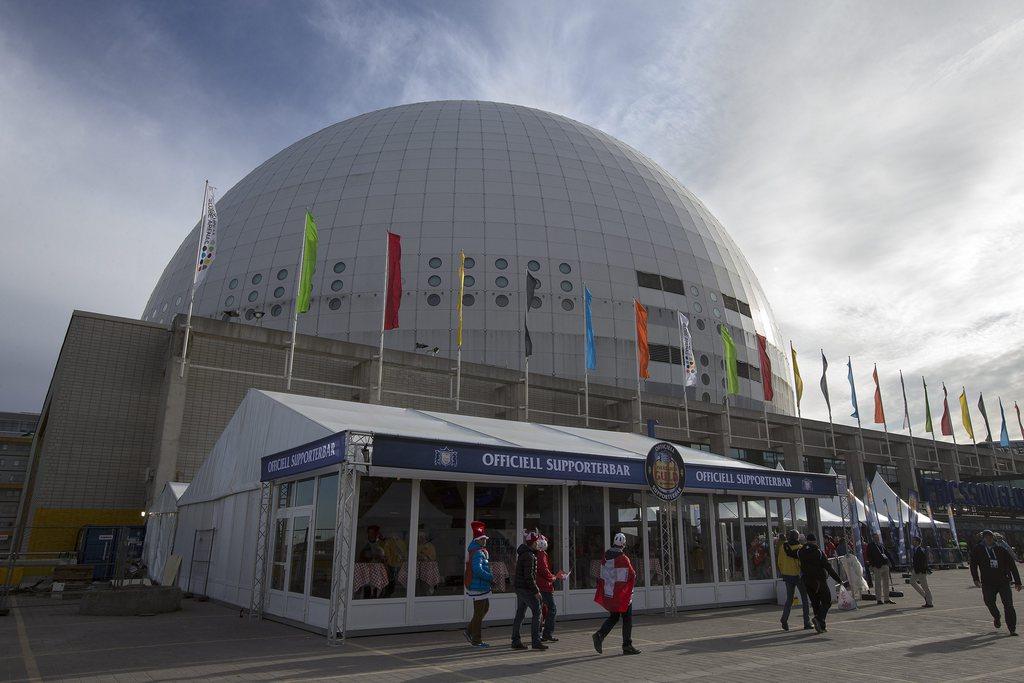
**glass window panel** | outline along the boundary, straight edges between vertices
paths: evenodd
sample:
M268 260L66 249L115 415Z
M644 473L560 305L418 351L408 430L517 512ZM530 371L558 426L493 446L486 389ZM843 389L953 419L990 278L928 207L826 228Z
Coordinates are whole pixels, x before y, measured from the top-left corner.
M420 485L419 518L420 528L436 553L438 577L426 577L421 573L416 585L416 595L463 595L466 548L466 484L436 481L422 481ZM434 586L428 585L437 581Z
M338 475L332 474L318 478L318 489L314 520L314 544L310 596L330 599L336 518Z
M636 586L645 586L643 565L645 560L642 539L642 507L643 491L637 491L614 489L609 489L609 506L610 538L614 538L615 534L620 532L626 535L626 553L632 562L637 574Z
M767 513L764 500L754 500L744 499L742 503L744 517L743 521L747 546L746 558L747 566L747 574L750 580L763 580L772 578L772 571L768 536Z
M686 582L691 584L712 582L712 556L706 551L711 539L710 528L711 519L708 507L708 499L706 495L686 494L679 499L682 510L682 540L684 547L686 566Z
M563 565L562 548L561 521L561 486L542 486L524 485L523 529L537 529L548 539L548 547L547 552L550 562L552 572L556 574ZM556 590L561 588L561 582L555 582Z
M353 583L354 597L358 599L406 597L406 590L403 580L408 558L408 537L411 514L411 482L381 477L362 477L360 484L358 526L361 535L358 540Z
M314 485L314 479L311 478L295 482L290 507L299 507L312 505L313 501Z
M737 497L731 496L715 495L714 499L716 507L717 541L717 547L719 570L719 582L744 581L742 558L742 554Z
M569 525L572 571L569 578L571 589L595 588L597 572L605 550L605 515L603 489L589 486L574 486L569 489Z
M474 519L486 523L488 539L487 545L492 572L496 574L492 591L496 593L512 591L512 582L502 577L509 576L514 572L516 561L516 551L518 544L516 519L517 515L516 485L490 485L477 483L474 488Z
M289 577L289 592L301 594L305 593L306 579L306 565L308 545L309 525L309 517L304 515L294 517L291 538Z
M645 510L648 535L648 549L647 558L650 568L650 585L655 586L665 585L665 575L661 539L660 523L662 515L666 514L657 499L650 495L645 495L646 501L646 506ZM673 569L676 583L681 582L678 565L678 555L670 548L665 548L664 556L666 560L671 562L671 568ZM671 518L668 523L675 524L676 520Z
M284 508L289 506L292 486L291 482L285 482L277 486L277 508L279 509Z
M286 570L287 546L287 530L288 518L283 518L276 521L274 537L274 547L272 560L271 581L271 589L278 590L283 590Z

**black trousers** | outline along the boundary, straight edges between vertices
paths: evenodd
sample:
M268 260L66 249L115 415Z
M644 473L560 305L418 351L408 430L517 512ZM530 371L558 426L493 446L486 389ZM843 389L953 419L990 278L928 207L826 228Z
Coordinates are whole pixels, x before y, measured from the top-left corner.
M612 629L618 622L621 615L622 623L623 647L630 647L632 644L631 638L632 622L632 606L631 603L625 612L611 612L599 629L598 632L602 640L609 634Z
M553 592L547 592L541 591L541 601L544 607L547 611L543 622L542 637L552 637L554 632L556 622L557 610L553 595Z
M540 622L541 618L540 601L535 593L527 589L516 589L517 601L517 608L512 627L512 643L521 643L521 627L528 607L531 613L531 645L540 645Z
M831 591L829 590L827 582L807 582L806 587L809 601L811 605L814 616L818 619L819 623L824 627L826 622L826 618L831 606Z
M1016 630L1016 613L1013 605L1012 584L1008 582L1000 585L982 584L983 597L985 604L994 618L1000 617L996 602L997 595L1001 600L1005 615L1005 620L1008 630L1012 632Z

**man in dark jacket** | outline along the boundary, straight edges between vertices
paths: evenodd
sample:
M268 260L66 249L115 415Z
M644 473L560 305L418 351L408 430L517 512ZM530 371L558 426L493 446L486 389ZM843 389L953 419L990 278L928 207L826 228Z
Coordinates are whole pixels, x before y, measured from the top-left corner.
M1018 592L1022 587L1021 579L1014 558L1004 547L996 543L993 532L985 529L982 534L982 542L975 547L971 554L970 569L975 585L982 588L984 601L992 615L995 628L1001 627L1001 616L996 604L997 595L1002 601L1007 625L1010 635L1016 636L1016 618L1011 587L1011 580Z
M928 559L927 551L923 548L919 537L912 538L912 573L910 581L911 587L919 593L925 601L924 608L930 608L934 606L932 595L928 583L928 576L931 572Z
M536 580L537 566L536 543L541 535L535 530L526 530L524 534L524 541L517 549L517 558L513 584L517 598L517 607L512 630L512 649L521 650L529 649L521 641L521 628L527 607L531 613L531 648L538 650L545 650L549 648L541 642L540 625L540 594Z
M795 553L790 549L786 547L786 553L800 560L801 572L812 608L815 615L811 622L818 633L827 631L826 622L827 614L831 606L831 592L826 582L829 575L841 586L841 580L817 544L815 534L807 533L805 544Z
M867 563L871 569L877 605L882 603L896 604L890 597L891 585L890 569L893 564L889 555L882 542L881 535L875 532L871 543L867 545L866 555Z

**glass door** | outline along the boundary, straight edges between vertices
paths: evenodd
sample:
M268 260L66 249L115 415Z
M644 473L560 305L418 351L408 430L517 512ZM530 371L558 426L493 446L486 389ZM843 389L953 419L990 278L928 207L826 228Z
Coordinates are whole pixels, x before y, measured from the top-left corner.
M307 615L311 547L310 540L311 535L310 522L312 514L314 487L314 478L294 482L286 482L278 485L272 540L269 594L269 611L297 621L306 621Z

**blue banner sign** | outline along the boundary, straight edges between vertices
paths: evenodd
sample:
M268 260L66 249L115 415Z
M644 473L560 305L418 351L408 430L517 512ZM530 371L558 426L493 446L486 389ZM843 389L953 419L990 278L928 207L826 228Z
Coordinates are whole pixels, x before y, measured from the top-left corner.
M809 496L837 496L836 477L830 475L745 468L734 468L691 464L687 463L685 467L685 488L776 493Z
M942 508L949 504L1020 511L1024 509L1024 489L995 482L971 482L949 481L940 478L926 477L922 479L922 496L935 508Z
M596 482L627 485L645 485L644 460L538 451L516 448L483 446L450 442L434 442L392 437L375 436L374 441L372 464L376 466L446 472Z
M270 481L340 463L345 459L345 433L341 432L304 445L275 454L266 456L261 459L261 482Z

